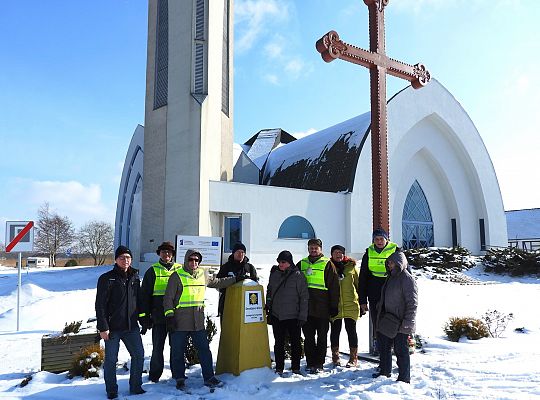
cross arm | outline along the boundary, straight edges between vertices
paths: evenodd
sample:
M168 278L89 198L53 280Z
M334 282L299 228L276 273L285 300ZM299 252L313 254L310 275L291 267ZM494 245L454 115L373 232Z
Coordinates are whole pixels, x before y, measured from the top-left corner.
M430 74L423 64L410 65L393 59L388 57L384 54L374 53L343 42L335 31L330 31L316 42L316 48L325 62L330 62L337 58L341 59L370 68L377 66L385 68L390 75L410 81L413 88L417 89L426 85L430 79Z

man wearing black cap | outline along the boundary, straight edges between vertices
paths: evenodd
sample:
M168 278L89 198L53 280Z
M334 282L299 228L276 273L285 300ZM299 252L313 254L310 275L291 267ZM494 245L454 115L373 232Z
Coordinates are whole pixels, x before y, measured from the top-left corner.
M174 246L171 242L165 241L159 246L156 252L160 257L159 261L151 266L145 273L141 290L142 294L141 299L141 312L139 316L143 327L142 334L145 334L147 329L152 329L152 354L150 362L149 375L149 380L153 382L158 382L162 374L164 367L164 360L163 353L167 332L163 306L163 299L169 278L174 272L182 268L182 264L174 263L175 250ZM170 336L169 338L169 346L171 345ZM172 359L172 347L170 353Z
M304 334L304 348L306 359L306 370L310 373L317 373L323 370L327 349L327 341L330 319L338 314L338 308L340 292L339 280L336 270L322 252L322 241L316 238L308 240L308 256L300 261L297 266L305 275L308 286L309 298L307 323L303 325L302 330Z
M225 303L226 287L223 287L224 284L231 285L242 280L247 279L258 281L257 273L255 267L250 263L248 258L246 255L246 246L242 243L238 242L233 246L232 253L229 257L227 262L221 266L216 277L217 279L221 279L221 283L220 294L218 304L218 315L223 317L224 307ZM228 284L222 278L235 277L235 280L227 280Z
M372 238L373 242L366 250L361 262L359 281L359 300L362 315L371 309L370 316L373 327L375 324L377 315L376 306L380 299L382 287L385 281L387 272L385 265L386 260L390 255L399 250L397 244L389 241L388 233L381 228L373 230ZM375 345L376 352L378 350Z
M95 306L97 322L97 327L105 344L104 377L108 400L118 398L118 388L116 376L116 366L119 350L120 340L124 343L131 357L130 380L129 378L130 394L142 394L146 392L142 387L142 374L144 358L144 350L139 330L138 320L138 306L140 285L139 271L131 267L132 253L126 246L119 246L115 252L115 264L112 270L101 275L98 280Z

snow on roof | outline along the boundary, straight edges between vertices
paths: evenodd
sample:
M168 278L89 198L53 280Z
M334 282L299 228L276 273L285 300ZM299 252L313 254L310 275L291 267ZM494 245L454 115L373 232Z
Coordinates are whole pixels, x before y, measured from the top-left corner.
M540 208L534 208L532 209L527 209L506 211L506 213L508 240L519 239L536 239L540 238Z
M306 189L331 192L343 192L352 191L358 158L370 125L370 113L368 112L313 134L274 149L270 154L264 167L262 183L266 185Z

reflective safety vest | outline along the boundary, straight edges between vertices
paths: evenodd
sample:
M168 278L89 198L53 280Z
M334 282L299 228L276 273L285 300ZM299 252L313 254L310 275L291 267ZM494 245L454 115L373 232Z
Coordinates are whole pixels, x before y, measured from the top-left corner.
M204 270L198 270L195 277L183 270L179 271L177 271L183 286L183 290L176 308L182 308L191 307L204 306L206 282Z
M375 250L374 243L367 249L368 261L368 267L371 273L375 276L381 278L385 277L387 273L385 265L386 259L392 254L396 251L397 244L392 242L388 242L384 249L379 253Z
M153 292L153 296L164 296L165 292L169 278L174 272L182 268L182 264L174 263L169 270L158 262L152 265L156 278L154 284Z
M305 258L301 260L301 270L304 274L307 280L308 288L316 289L321 290L328 290L325 285L324 272L327 264L330 259L326 257L322 257L314 263L310 263L309 258Z

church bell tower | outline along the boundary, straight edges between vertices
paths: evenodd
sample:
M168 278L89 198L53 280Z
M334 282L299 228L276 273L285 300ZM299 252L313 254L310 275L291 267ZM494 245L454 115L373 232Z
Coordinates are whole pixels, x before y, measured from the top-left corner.
M218 235L217 224L211 224L209 210L209 180L228 180L232 179L233 111L233 77L232 73L233 41L232 0L149 0L144 143L144 159L141 224L141 253L152 253L163 240L173 241L176 234L195 235Z

